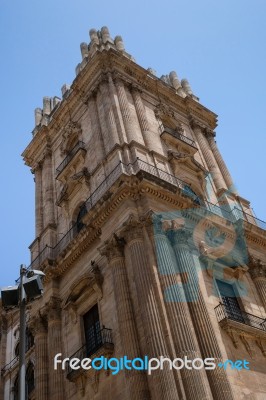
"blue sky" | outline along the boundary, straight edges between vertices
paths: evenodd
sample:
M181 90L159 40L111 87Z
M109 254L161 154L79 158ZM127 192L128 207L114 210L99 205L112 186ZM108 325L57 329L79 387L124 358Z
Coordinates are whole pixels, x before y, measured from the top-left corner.
M211 0L168 0L160 1L136 0L130 3L119 0L106 1L62 0L38 2L32 0L14 1L1 0L0 4L1 104L1 144L2 154L0 159L1 189L1 238L0 242L1 262L1 273L0 286L11 284L18 275L20 263L29 263L29 244L34 240L34 193L33 176L23 162L20 155L31 139L31 132L34 126L34 108L42 106L42 96L61 96L61 88L64 83L71 83L75 75L75 67L81 60L79 43L89 41L88 31L92 28L100 29L104 25L108 26L112 36L122 35L128 52L132 54L141 66L154 68L159 76L175 70L180 78L188 78L194 91L204 105L219 115L219 125L217 129L217 142L228 165L241 196L250 200L258 218L266 221L265 198L265 102L266 82L265 78L266 64L265 32L266 0L224 0L219 2Z

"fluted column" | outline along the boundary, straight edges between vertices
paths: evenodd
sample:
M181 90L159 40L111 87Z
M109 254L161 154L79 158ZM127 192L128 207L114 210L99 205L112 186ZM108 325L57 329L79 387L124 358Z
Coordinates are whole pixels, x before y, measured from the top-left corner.
M110 99L110 95L106 81L103 81L100 86L100 88L102 96L102 100L104 108L106 121L107 121L107 125L109 130L109 144L110 150L115 144L119 143L119 139L116 126L116 123Z
M263 264L261 260L257 259L254 258L250 256L249 265L249 272L252 278L258 292L262 301L264 307L266 312L266 264Z
M215 159L217 163L222 174L228 189L235 191L232 178L228 169L225 163L217 145L214 138L215 137L215 133L211 131L207 131L206 137L212 151Z
M139 122L143 136L144 141L146 146L150 149L153 149L154 145L154 134L150 132L149 125L147 118L145 109L142 100L139 90L133 86L132 91L132 95L134 102Z
M125 237L131 260L135 281L136 289L139 297L142 322L145 334L147 354L150 358L162 356L168 357L168 351L165 340L155 293L155 285L151 268L150 268L145 247L143 241L143 227L131 217L122 233ZM150 381L150 388L153 400L175 400L179 398L174 378L173 372L166 369L160 370L154 370L149 377Z
M208 142L203 132L203 127L199 125L196 121L192 121L192 125L196 138L198 142L204 158L207 164L207 166L212 176L216 189L219 190L226 188L226 185L222 175L218 167L215 159Z
M170 243L165 233L162 229L162 224L159 218L154 218L155 230L155 241L157 260L159 272L159 277L162 289L164 293L165 302L170 328L172 334L176 357L184 359L186 355L190 361L196 358L202 358L195 335L188 307L182 286L177 277L177 267L174 253L172 252ZM187 400L204 399L212 399L207 378L204 370L187 369L183 367L180 371Z
M35 383L36 399L41 400L49 400L48 391L48 358L47 335L47 329L46 322L39 316L34 318L31 325L35 336L34 340L35 342L35 360L36 358L35 367Z
M100 125L103 141L103 142L105 153L108 153L109 149L109 133L105 115L105 112L102 100L102 96L100 92L100 90L98 90L96 97L96 101L98 114L99 118Z
M46 306L47 311L48 331L48 340L49 362L49 400L61 400L64 396L64 381L63 370L59 367L56 371L54 368L54 358L57 353L63 353L62 348L61 323L61 315L60 300L56 297L52 297Z
M214 358L217 365L222 361L222 356L204 299L199 286L197 273L193 258L188 243L191 236L191 232L184 229L180 229L175 231L170 231L170 237L173 244L174 251L177 259L179 270L183 279L183 285L186 298L189 308L200 348L203 358ZM234 399L233 393L227 376L225 371L218 366L213 370L206 370L213 397L216 400L230 400Z
M95 145L95 148L97 148L96 154L97 160L98 163L102 161L103 160L105 156L105 152L103 140L102 135L99 118L96 102L96 100L95 96L91 96L89 99L88 103L89 113L91 121L91 125L93 133L93 141Z
M108 73L108 84L110 95L110 99L115 119L116 123L117 131L120 141L121 144L125 142L125 132L123 124L121 112L119 108L117 92L113 81L111 73Z
M44 162L42 173L43 191L43 200L44 222L44 228L45 228L50 224L54 224L55 222L54 209L54 204L53 183L52 160L52 153L50 149L47 149L45 157Z
M112 270L114 291L120 336L123 349L123 354L127 355L130 360L141 356L138 337L135 323L135 319L131 300L124 256L124 247L125 243L123 239L119 239L115 236L100 250L101 254L106 255L110 266ZM125 371L129 389L129 399L136 400L150 400L150 395L146 375L141 371Z
M39 163L34 170L35 178L35 231L36 237L40 237L39 236L43 229L43 214L42 216L43 210L43 204L42 183L42 165L43 164Z
M118 98L120 106L122 116L125 128L128 141L129 142L136 139L136 134L134 131L133 123L132 118L125 89L123 82L119 79L115 79L115 85L117 90Z

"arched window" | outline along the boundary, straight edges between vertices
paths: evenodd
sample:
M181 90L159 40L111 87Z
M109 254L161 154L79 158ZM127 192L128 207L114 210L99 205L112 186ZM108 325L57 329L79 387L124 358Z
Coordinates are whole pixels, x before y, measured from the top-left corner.
M25 347L26 353L34 344L34 337L30 329L26 328L26 349ZM15 356L19 357L19 342L18 342L15 348Z
M81 207L76 219L76 231L78 234L85 225L82 221L82 219L86 213L86 208L87 207L83 206Z

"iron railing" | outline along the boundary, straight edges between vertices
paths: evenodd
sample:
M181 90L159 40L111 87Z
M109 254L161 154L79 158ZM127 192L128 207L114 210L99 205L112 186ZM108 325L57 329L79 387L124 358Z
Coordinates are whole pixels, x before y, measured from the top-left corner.
M81 141L78 141L74 147L70 150L65 158L56 169L57 175L58 176L69 163L74 157L78 152L78 151L82 149L85 150L85 143Z
M161 135L165 132L187 144L195 148L197 148L195 141L187 137L180 133L176 130L165 126L162 126L161 129Z
M230 320L238 322L243 324L248 325L254 328L262 330L266 332L266 319L261 318L254 315L246 312L240 309L238 310L229 309L231 308L225 306L224 304L220 303L219 305L215 307L215 312L218 322L220 322L224 320Z
M102 198L106 195L111 187L118 179L123 174L132 175L144 172L146 178L156 179L170 184L181 190L183 194L191 198L197 206L200 205L212 213L228 220L234 223L239 220L243 220L265 229L266 229L266 223L242 211L235 207L234 209L229 211L224 208L209 202L203 203L197 195L193 191L188 183L165 171L138 158L132 163L126 164L120 161L110 173L105 178L82 205L83 215L89 212L94 205ZM32 262L29 268L38 269L45 260L55 260L74 238L83 229L79 229L75 223L58 242L55 247L46 246Z
M19 359L19 356L17 356L14 358L7 364L1 369L1 376L3 376L4 375L6 371L11 370L17 363Z
M107 328L102 328L97 334L97 340L95 340L96 345L92 347L85 344L69 357L69 360L67 364L67 375L71 373L73 371L70 366L69 363L71 359L76 358L80 360L81 361L85 358L89 358L99 350L106 345L114 346L113 345L112 334L112 330Z

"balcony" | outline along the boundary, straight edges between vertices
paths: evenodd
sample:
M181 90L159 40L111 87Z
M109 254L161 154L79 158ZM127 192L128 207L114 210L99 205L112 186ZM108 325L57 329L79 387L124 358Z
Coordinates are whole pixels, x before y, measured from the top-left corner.
M98 201L106 196L109 190L116 181L123 175L136 175L140 177L154 182L171 189L178 190L193 201L196 207L202 203L196 193L194 193L188 183L165 171L138 158L133 163L125 164L120 161L110 173L106 177L91 195L83 204L82 208L85 216L95 205ZM53 248L46 246L32 262L29 268L35 269L39 269L44 262L52 263L67 247L77 235L85 230L85 224L81 230L75 224L58 242ZM235 207L233 210L229 211L217 205L207 202L200 208L205 209L212 213L233 223L239 220L242 220L262 229L266 230L266 223L242 211Z
M81 154L83 153L83 157L86 151L84 142L80 141L78 141L74 147L70 150L65 158L56 169L56 173L57 173L56 177L57 179L60 175L76 156L76 155Z
M224 329L227 330L233 329L237 329L246 333L253 334L256 336L261 336L266 338L266 319L261 318L254 315L246 312L242 310L234 310L227 308L224 304L220 303L219 305L215 307L215 313L220 326Z
M164 126L162 126L161 129L161 137L164 138L171 140L173 137L175 142L176 142L175 139L179 139L177 140L181 142L181 145L183 145L187 148L188 145L190 148L190 152L192 149L194 154L196 149L197 152L197 147L195 141L194 141L188 137L184 136L178 129L175 129Z
M17 356L13 359L1 369L1 376L3 376L6 372L11 370L17 365L19 360L19 356Z
M70 360L77 358L80 360L87 358L93 358L102 356L107 357L112 354L114 349L114 345L112 339L112 329L102 328L99 333L100 336L97 335L97 341L95 337L95 345L88 350L87 344L84 345L72 355L68 358ZM79 375L85 372L81 369L73 370L70 366L68 361L67 366L67 379L71 381L75 381Z

